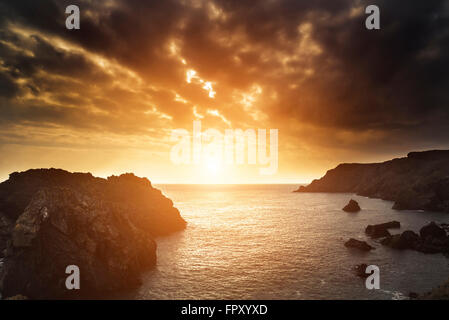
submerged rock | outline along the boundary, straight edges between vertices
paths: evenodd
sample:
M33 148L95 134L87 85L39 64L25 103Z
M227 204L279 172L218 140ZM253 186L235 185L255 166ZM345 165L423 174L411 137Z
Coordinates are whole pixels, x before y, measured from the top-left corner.
M369 235L371 237L375 239L384 237L388 237L392 235L390 233L387 229L400 228L400 222L396 221L391 221L391 222L375 225L368 225L365 230L365 233Z
M351 199L349 202L342 210L348 212L357 212L361 210L361 209L359 205L355 200Z
M4 212L3 217L12 222L7 241L3 265L0 271L0 291L5 297L21 294L33 299L76 298L94 297L135 287L139 284L141 273L156 264L156 244L153 237L184 229L186 224L170 200L164 197L159 190L153 188L148 180L139 178L131 174L105 179L95 178L89 174L74 174L61 170L35 170L12 174L9 180L0 185L0 211ZM69 291L65 288L66 268L69 264L79 266L81 281L81 289Z
M375 248L371 246L364 241L360 241L353 238L352 238L348 240L344 245L349 248L355 248L364 251L369 251Z

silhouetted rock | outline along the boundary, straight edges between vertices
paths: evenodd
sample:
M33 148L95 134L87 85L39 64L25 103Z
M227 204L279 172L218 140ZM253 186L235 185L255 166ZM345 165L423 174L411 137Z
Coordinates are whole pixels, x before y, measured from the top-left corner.
M369 234L371 238L375 239L388 237L391 236L390 231L389 233L388 229L380 228L375 228L371 234Z
M401 250L408 249L430 254L435 253L449 253L449 238L446 234L445 230L433 222L420 229L420 235L419 235L412 231L406 231L399 235L390 236L381 241L381 244L392 248Z
M402 246L399 245L400 234L395 234L397 235L391 235L387 237L380 242L382 245L390 247L396 249L403 249Z
M369 251L375 248L371 246L364 241L360 241L352 238L348 240L344 245L349 248L355 248L364 251Z
M314 180L311 184L305 187L300 187L296 192L321 192L354 193L359 195L387 200L395 201L394 208L399 210L406 209L416 209L449 212L449 150L418 152L409 153L407 157L379 163L367 164L341 164L334 169L328 171L325 176L318 180Z
M427 225L421 228L420 233L421 238L425 241L428 239L433 240L431 239L435 239L446 240L447 236L445 230L437 225L435 222L432 222Z
M357 212L361 210L360 206L359 205L356 201L351 199L349 202L342 210L348 212Z
M118 177L112 176L105 179L93 177L90 173L72 173L58 169L37 169L24 172L11 174L9 180L0 184L0 212L14 222L23 212L37 191L45 187L63 187L99 198L106 202L113 203L126 203L139 213L138 218L143 220L141 225L154 236L166 235L184 228L186 224L179 214L178 210L174 208L171 200L162 195L160 190L153 188L149 180L145 178L139 178L131 174L124 174Z
M407 247L411 249L416 248L416 247L420 242L421 240L417 233L413 232L414 231L407 230L402 233L400 237L400 242L404 244L402 245L407 248Z
M0 291L5 297L21 294L31 298L80 298L101 295L135 287L140 283L140 274L156 264L156 244L153 237L184 229L186 224L171 201L162 195L160 191L152 187L149 181L130 174L105 179L95 178L91 174L71 173L61 170L49 170L32 170L25 172L12 174L9 180L0 185L0 210L7 222L8 233L0 276ZM66 268L69 264L79 266L81 278L81 290L70 291L65 288Z
M387 229L400 228L400 222L396 221L391 222L375 225L368 225L365 230L365 233L369 235L371 237L375 239L384 237L388 237L392 235L390 233Z
M419 235L412 231L407 230L402 233L403 234L397 235L393 235L388 237L381 241L381 244L390 247L394 249L402 250L409 249L416 249L418 245L419 245L421 241Z

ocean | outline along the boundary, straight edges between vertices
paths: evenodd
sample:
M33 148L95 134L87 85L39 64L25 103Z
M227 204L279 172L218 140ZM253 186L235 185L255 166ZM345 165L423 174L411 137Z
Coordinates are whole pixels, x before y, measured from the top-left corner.
M449 215L442 213L391 210L392 202L361 197L352 194L292 193L298 185L157 185L174 203L188 223L186 230L167 237L157 238L158 248L158 261L156 267L144 275L142 286L129 298L138 299L368 299L406 299L410 292L424 293L449 279L449 259L441 254L428 255L410 250L398 251L384 247L379 243L368 238L364 232L365 226L396 220L401 222L401 228L390 232L397 233L407 230L417 231L430 221L449 222ZM365 280L357 277L351 269L361 263L377 265L380 269L380 290L368 290L365 286ZM377 249L367 253L347 249L343 243L351 237L366 241ZM359 213L346 213L340 209L352 198L359 202L362 209Z

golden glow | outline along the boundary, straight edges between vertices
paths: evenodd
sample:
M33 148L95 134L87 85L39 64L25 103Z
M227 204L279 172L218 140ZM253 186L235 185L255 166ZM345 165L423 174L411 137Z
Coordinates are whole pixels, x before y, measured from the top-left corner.
M219 176L222 171L222 164L220 160L213 158L208 158L210 159L206 159L206 168L209 174L213 175L215 177Z
M307 80L321 74L322 67L313 60L326 61L324 48L314 37L314 19L294 22L288 34L281 30L271 35L270 41L255 41L247 28L238 25L230 29L220 27L222 23L232 18L232 13L215 3L196 0L189 3L198 10L204 9L206 20L214 22L200 33L190 32L191 20L181 18L173 24L173 33L133 42L137 47L126 47L127 39L120 39L119 45L106 52L102 48L90 46L76 37L68 36L18 23L9 23L4 27L13 36L0 40L0 45L12 55L20 58L0 57L0 71L6 74L20 73L18 77L12 77L18 93L5 104L5 118L11 117L12 126L0 126L0 178L5 178L10 172L39 167L56 167L74 171L90 172L101 177L130 171L160 183L299 183L323 175L327 169L341 162L366 159L350 150L353 145L368 141L373 144L387 138L381 130L371 129L356 133L352 130L331 130L321 123L322 118L331 117L320 106L324 105L332 95L314 91ZM215 129L222 132L227 129L279 129L279 172L272 176L259 176L260 166L242 165L228 165L215 159L208 159L202 164L175 166L170 160L170 150L175 143L170 139L173 128L191 132L193 120L201 120L205 129ZM28 74L22 74L13 68L21 61L25 61L34 67ZM86 11L86 18L96 22L102 20L102 11ZM119 8L120 2L110 0L102 2L105 12ZM361 15L358 7L347 13L353 16ZM385 155L378 159L366 158L370 162L392 157ZM336 142L344 147L340 150L331 144ZM57 60L54 67L50 61Z
M213 89L212 87L212 83L210 82L205 82L205 85L204 83L203 89L207 90L209 93L209 97L211 98L215 98L216 93Z
M188 70L186 73L186 79L187 83L191 83L193 79L197 77L196 75L196 71L192 70Z
M187 70L186 75L186 82L190 84L192 83L203 84L202 88L209 92L208 93L209 98L215 98L216 93L211 85L214 84L210 81L206 81L200 78L195 70L189 69L191 70Z

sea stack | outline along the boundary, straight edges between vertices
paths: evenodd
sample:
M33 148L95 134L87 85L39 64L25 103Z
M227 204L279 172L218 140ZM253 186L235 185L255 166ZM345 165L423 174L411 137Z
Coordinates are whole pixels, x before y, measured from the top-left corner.
M359 205L355 200L351 199L349 202L342 210L348 212L357 212L361 210L361 209Z

